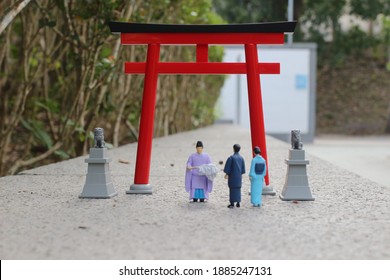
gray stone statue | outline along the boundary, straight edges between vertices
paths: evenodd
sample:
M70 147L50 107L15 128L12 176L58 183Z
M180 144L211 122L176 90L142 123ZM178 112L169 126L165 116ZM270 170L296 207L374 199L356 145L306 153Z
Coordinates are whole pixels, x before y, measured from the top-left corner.
M286 176L285 183L281 192L280 197L284 201L291 201L295 200L300 201L313 201L315 197L313 197L309 186L309 182L307 172L307 166L310 161L305 159L305 152L302 147L300 132L299 130L291 130L291 143L292 147L289 150L289 157L284 161L287 165L287 172Z
M105 147L104 134L104 129L102 128L95 128L94 131L94 148L103 148Z
M86 158L85 161L88 165L86 180L82 193L79 196L79 198L111 198L117 194L112 181L109 170L109 163L111 160L108 156L107 148L105 147L104 136L104 128L94 128L94 147L90 148L89 158Z
M300 130L292 130L291 133L291 141L292 149L297 150L302 150L303 145L301 141L301 139Z

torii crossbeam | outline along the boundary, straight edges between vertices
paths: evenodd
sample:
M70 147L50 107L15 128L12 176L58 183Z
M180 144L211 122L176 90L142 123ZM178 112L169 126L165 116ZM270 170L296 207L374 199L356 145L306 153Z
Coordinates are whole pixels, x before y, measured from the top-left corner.
M120 33L122 45L148 45L146 62L125 62L125 74L145 74L137 154L134 183L127 192L131 194L152 194L152 189L149 180L154 122L157 82L159 74L247 74L248 96L251 129L252 147L257 146L261 147L262 155L268 162L260 81L259 74L280 74L280 63L258 63L257 44L284 44L284 33L293 32L295 28L296 22L285 22L242 24L212 25L185 25L151 24L116 22L108 22L112 33ZM221 63L208 61L208 47L210 45L245 45L246 63ZM196 45L196 62L160 62L160 45ZM267 187L269 184L268 167L265 179Z

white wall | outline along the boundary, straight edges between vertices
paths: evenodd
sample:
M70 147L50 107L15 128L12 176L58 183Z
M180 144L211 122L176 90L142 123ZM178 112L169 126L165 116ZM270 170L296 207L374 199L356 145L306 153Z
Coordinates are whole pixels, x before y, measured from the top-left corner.
M261 74L260 76L266 134L289 134L292 129L299 129L303 133L309 133L311 110L315 109L310 107L310 95L315 93L311 93L312 83L310 74L310 49L300 48L272 48L262 47L258 49L259 62L280 62L281 74L277 75L269 74ZM220 121L229 121L249 128L250 126L246 75L229 75L226 80L222 90L217 106ZM230 62L245 61L244 47L225 47L225 51L224 62Z

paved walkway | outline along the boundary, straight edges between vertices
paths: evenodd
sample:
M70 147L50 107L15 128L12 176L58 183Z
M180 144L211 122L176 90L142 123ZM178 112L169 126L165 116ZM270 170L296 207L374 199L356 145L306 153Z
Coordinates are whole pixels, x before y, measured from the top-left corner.
M335 165L356 173L360 176L388 187L390 187L390 136L367 136L361 137L333 135L328 135L326 136L320 136L316 138L313 144L305 145L307 152L319 157L330 162Z
M242 153L249 169L251 153L249 130L229 125L216 125L207 128L156 139L153 144L151 183L154 187L153 195L125 195L133 179L136 143L108 151L113 160L110 168L115 187L119 194L111 199L78 199L85 182L86 165L82 157L26 171L21 175L0 178L0 259L390 259L390 189L331 164L307 153L309 182L316 200L312 202L283 202L276 196L263 198L264 206L260 209L252 207L248 196L249 180L245 175L242 208L228 209L228 190L222 173L216 177L214 190L207 203L190 203L184 188L185 163L190 153L194 152L196 140L203 140L205 147L205 152L209 153L215 163L225 160L232 152L232 144L241 143ZM269 137L267 142L271 183L278 195L283 187L286 171L285 159L288 153L289 145ZM127 160L129 164L120 163Z

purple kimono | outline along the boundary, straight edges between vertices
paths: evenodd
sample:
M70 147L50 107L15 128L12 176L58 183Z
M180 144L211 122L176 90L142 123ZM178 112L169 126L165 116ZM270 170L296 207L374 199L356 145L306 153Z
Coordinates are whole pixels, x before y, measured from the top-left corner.
M213 183L212 181L208 179L205 175L199 175L199 170L196 168L190 170L186 169L185 183L186 191L190 193L190 199L193 199L195 194L196 189L203 190L205 198L208 199L208 193L212 191ZM189 156L187 163L187 167L197 167L203 164L210 164L211 160L207 153L203 153L199 154L195 153Z

